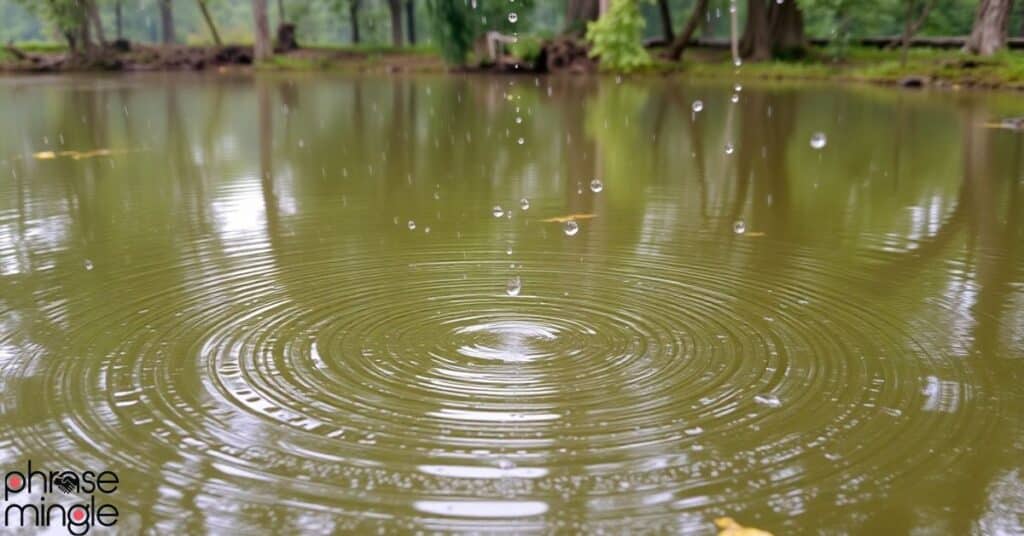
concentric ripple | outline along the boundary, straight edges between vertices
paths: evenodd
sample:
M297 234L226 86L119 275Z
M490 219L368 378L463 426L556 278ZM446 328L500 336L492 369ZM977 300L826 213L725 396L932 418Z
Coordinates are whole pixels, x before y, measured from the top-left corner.
M114 301L106 308L91 294L50 313L56 322L81 306L67 330L68 348L83 353L57 367L47 364L56 354L42 348L34 358L5 362L5 376L31 378L41 392L5 402L12 406L59 404L68 411L48 429L24 429L15 442L23 453L64 441L72 448L54 452L67 465L93 459L122 468L130 479L160 474L160 492L147 505L134 495L133 506L171 513L188 495L202 503L214 526L258 522L235 510L240 505L273 511L284 497L323 530L378 522L456 528L462 523L518 526L617 526L622 520L678 526L707 519L665 518L665 512L733 511L755 503L795 512L826 494L854 502L872 499L885 483L951 460L929 447L970 438L985 424L973 399L981 378L937 345L928 325L907 325L900 310L875 308L852 296L835 294L800 283L821 276L836 277L837 268L800 255L798 275L748 277L710 260L606 250L599 254L524 250L524 258L546 258L519 268L525 292L513 299L500 292L508 266L502 261L466 261L468 250L486 259L487 244L463 239L458 250L423 245L400 254L334 258L325 250L275 257L253 249L211 271L201 251L184 260L192 266L151 266L128 273L106 275ZM192 275L152 293L153 281L173 278L170 271ZM586 522L558 513L585 509Z

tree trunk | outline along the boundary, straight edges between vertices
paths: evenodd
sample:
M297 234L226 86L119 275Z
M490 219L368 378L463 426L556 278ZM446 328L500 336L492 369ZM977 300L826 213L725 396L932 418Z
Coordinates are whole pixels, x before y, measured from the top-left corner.
M672 43L668 52L668 57L675 61L679 60L693 35L704 18L708 5L708 0L698 0L681 34L678 35Z
M395 47L401 47L403 39L402 24L402 11L401 0L388 0L388 7L390 15L390 22L392 38L392 45Z
M361 0L349 0L349 13L352 44L358 44L361 42L359 21L359 12L361 5Z
M267 16L267 0L252 0L252 9L254 21L254 62L258 63L268 60L272 55Z
M964 51L985 56L991 55L1005 47L1007 39L1007 25L1012 4L1012 0L981 0L976 12L972 31L965 46Z
M176 41L174 20L173 15L171 0L159 0L158 4L160 13L161 25L161 36L163 44L171 44Z
M106 43L106 39L105 34L96 0L86 0L84 5L87 17L91 22L99 43L102 44Z
M763 61L772 58L772 39L769 21L768 5L762 0L748 0L747 21L740 47L740 53L743 58L755 61Z
M908 59L909 47L913 23L912 18L916 2L916 0L906 0L906 10L904 27L901 39L901 66L906 66Z
M583 34L586 29L586 24L597 19L600 13L600 6L598 0L568 0L565 21L565 32L571 34Z
M920 30L926 22L931 12L938 0L927 0L918 17L914 19L913 14L916 6L917 0L906 0L906 18L903 33L899 40L894 40L887 48L894 48L899 45L902 49L902 62L905 66L910 43L913 38Z
M787 57L800 56L804 54L807 45L804 28L804 23L802 13L795 0L788 0L781 2L773 1L769 6L769 18L773 43L773 55Z
M221 46L222 42L215 24L209 12L206 4L206 0L197 0L198 7L216 45Z
M670 8L667 0L658 0L658 5L663 31L663 35L666 43L671 43L674 38L674 34Z
M115 3L115 16L116 38L119 40L123 38L123 23L122 4L122 0L117 0Z
M406 0L405 6L406 8L407 35L409 44L415 44L417 39L416 38L415 9L414 0Z
M743 58L755 61L767 60L777 56L795 56L802 55L806 46L806 40L802 13L794 0L787 0L781 3L775 0L748 0L747 22L740 48L740 54Z
M278 16L278 21L279 25L287 21L284 4L284 0L277 0Z

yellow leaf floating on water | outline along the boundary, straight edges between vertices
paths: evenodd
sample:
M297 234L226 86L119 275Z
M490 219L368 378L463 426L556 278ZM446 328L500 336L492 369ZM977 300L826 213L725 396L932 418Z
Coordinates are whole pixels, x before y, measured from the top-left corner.
M743 526L730 517L721 517L714 520L714 523L719 530L718 536L774 536L770 533L759 529Z
M596 214L585 213L583 214L571 214L566 216L556 217L540 220L548 223L564 223L570 221L587 219L596 218Z
M1003 129L1015 131L1019 131L1024 130L1024 121L1015 119L1013 120L1006 120L999 122L994 122L984 123L983 126L990 129Z
M77 160L94 157L103 156L111 156L115 154L129 152L127 151L117 151L109 149L97 149L90 151L62 151L58 152L50 151L45 151L34 153L33 158L40 160L45 160L54 159L57 157L68 157Z

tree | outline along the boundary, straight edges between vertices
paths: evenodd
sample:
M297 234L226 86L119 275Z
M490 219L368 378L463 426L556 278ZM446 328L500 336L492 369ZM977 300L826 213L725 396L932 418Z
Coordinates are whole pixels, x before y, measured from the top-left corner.
M685 49L704 17L708 7L708 0L697 0L689 19L682 32L674 40L668 50L667 57L672 60L677 61L681 58Z
M216 45L221 46L222 42L215 24L209 12L206 4L206 0L196 0L200 11L205 22Z
M976 11L973 27L964 49L964 51L985 56L991 55L1005 47L1007 40L1007 28L1010 11L1012 7L1012 0L981 0Z
M347 0L351 37L351 41L353 44L357 44L361 42L359 18L360 10L362 6L362 0Z
M642 43L642 39L645 22L639 10L638 0L613 0L609 10L596 21L589 24L586 35L587 41L591 43L591 55L600 58L602 66L618 71L629 72L650 64L651 59Z
M270 41L269 28L267 16L267 0L252 0L252 10L254 21L254 51L253 58L256 63L263 62L271 58L272 54L272 49Z
M426 5L433 37L446 61L455 65L464 65L476 39L488 31L497 31L503 33L513 33L519 25L525 24L525 16L533 7L533 0L518 0L513 4L495 1L483 2L478 0L475 7L467 0L427 0ZM511 21L509 5L514 5L518 16Z
M91 39L90 24L90 19L82 2L75 0L18 0L24 7L54 24L67 41L69 50L74 54L91 51L93 43Z
M905 66L908 59L910 41L925 23L931 11L936 4L936 0L927 0L923 6L919 15L915 18L914 14L917 9L917 0L905 0L906 10L904 21L904 28L899 42L901 47L901 64Z
M659 13L662 25L663 35L665 42L669 43L673 41L674 35L670 8L668 0L658 0Z
M785 0L781 2L774 0L748 0L747 21L740 47L740 54L744 58L756 61L768 60L774 57L799 56L805 51L806 43L802 13L795 0Z
M390 16L390 24L392 39L392 45L396 47L401 47L403 42L402 19L402 0L388 0L387 3Z
M121 40L123 37L123 25L122 0L116 0L114 7L115 19L115 23L116 39Z
M600 14L600 5L598 0L568 0L566 5L565 26L565 32L571 34L581 34L585 32L588 23L597 20Z
M83 0L83 4L85 8L87 17L91 22L95 34L98 39L100 44L106 43L106 38L104 29L97 4L97 0Z
M415 7L414 0L406 0L405 4L406 10L407 34L409 44L415 44L417 40L416 38Z
M163 44L171 44L176 42L174 19L171 0L158 0L158 5L160 14L161 28L161 36Z

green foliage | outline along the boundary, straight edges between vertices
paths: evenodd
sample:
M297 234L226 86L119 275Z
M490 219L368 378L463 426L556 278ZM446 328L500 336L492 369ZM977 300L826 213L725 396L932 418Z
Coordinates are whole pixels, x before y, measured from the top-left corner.
M85 12L82 3L78 0L17 0L21 5L34 14L53 24L64 34L69 34L81 26L85 19Z
M439 44L439 48L443 56L448 63L456 65L464 65L471 49L477 32L472 8L466 4L465 0L427 0L428 12L435 41Z
M520 36L515 43L511 44L509 48L512 55L527 62L532 62L539 57L543 46L543 41L542 37L530 35L531 36Z
M497 31L507 34L512 34L528 27L527 17L533 9L533 0L520 0L514 3L500 1L478 0L427 0L427 9L434 39L445 60L453 65L464 65L476 39L488 31ZM515 22L510 21L510 13L516 13Z
M591 55L599 58L603 67L612 71L629 72L651 65L652 60L642 43L645 21L639 10L639 0L613 0L610 9L598 20L588 25L586 37L591 46Z

